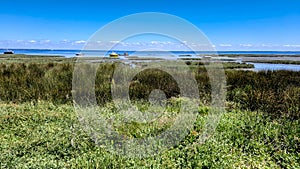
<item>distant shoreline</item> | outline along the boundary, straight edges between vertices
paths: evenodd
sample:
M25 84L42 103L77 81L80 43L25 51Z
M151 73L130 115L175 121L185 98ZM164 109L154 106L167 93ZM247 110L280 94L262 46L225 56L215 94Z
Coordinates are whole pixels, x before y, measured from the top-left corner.
M277 57L300 57L300 51L136 51L138 52L127 50L129 51L116 50L112 51L96 50L88 50L84 51L76 49L16 49L10 48L15 54L36 55L62 56L67 57L74 57L78 53L85 53L88 55L100 57L98 56L104 56L111 52L115 52L121 55L127 52L131 56L155 56L162 57L160 56L170 55L180 57L196 57L200 55L217 55L221 57ZM3 54L7 49L0 49L0 54Z

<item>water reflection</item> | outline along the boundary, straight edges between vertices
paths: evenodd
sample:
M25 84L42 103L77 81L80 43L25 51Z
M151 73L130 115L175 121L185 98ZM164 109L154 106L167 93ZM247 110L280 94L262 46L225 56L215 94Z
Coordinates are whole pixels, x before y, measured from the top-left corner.
M300 65L286 64L278 64L262 63L258 63L246 62L249 64L253 64L255 68L253 69L256 71L265 71L270 70L274 71L279 70L287 70L296 71L300 71Z

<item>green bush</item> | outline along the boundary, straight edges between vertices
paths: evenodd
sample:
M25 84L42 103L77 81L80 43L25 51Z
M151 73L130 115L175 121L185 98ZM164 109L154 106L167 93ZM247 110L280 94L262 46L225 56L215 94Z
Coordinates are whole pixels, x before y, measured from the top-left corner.
M270 71L262 72L244 71L226 70L227 82L227 101L234 102L241 108L256 111L260 110L275 117L279 117L300 118L299 110L300 104L299 94L300 80L300 72L286 71ZM56 103L72 103L72 78L74 67L74 63L45 62L47 63L18 63L0 64L0 97L1 101L6 102L20 103L25 102L36 102L40 100L47 100ZM180 91L176 82L170 75L158 70L149 70L138 73L132 80L129 86L129 94L132 100L146 100L153 89L160 89L164 91L168 98L175 97L180 95ZM104 63L99 66L97 71L95 83L95 92L97 101L100 105L112 101L111 90L112 82L112 77L117 63ZM199 93L202 103L209 105L211 89L209 78L206 71L202 66L191 68L198 84ZM122 93L124 86L120 85L116 89ZM126 77L129 73L125 69L122 76ZM176 76L185 76L179 72ZM189 86L189 84L184 85Z

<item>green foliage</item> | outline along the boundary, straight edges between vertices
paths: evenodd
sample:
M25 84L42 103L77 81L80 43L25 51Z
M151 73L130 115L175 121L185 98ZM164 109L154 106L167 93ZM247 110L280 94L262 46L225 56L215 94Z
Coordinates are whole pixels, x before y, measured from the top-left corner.
M0 168L295 168L299 166L300 136L300 72L282 71L274 71L260 72L227 70L227 108L229 112L224 114L214 134L203 144L199 143L205 122L205 118L209 113L209 105L211 88L207 72L201 63L194 62L188 63L197 81L201 101L201 105L198 110L199 115L194 124L194 128L190 132L179 144L155 156L141 159L128 158L107 152L104 148L98 147L87 133L82 128L72 105L72 78L75 63L71 60L61 62L36 60L21 61L13 59L0 64L0 97L1 101L0 110ZM134 104L142 111L147 111L149 107L148 97L150 91L157 88L163 90L169 97L166 112L177 114L179 104L178 99L172 100L174 96L181 96L175 80L164 72L152 69L140 73L129 83L130 96ZM112 103L111 88L113 81L112 76L118 63L102 63L96 72L95 91L97 101L102 107L101 112L105 113L111 117L117 118L119 105ZM116 130L122 135L129 138L142 138L153 134L157 134L169 127L173 122L171 114L166 114L166 118L148 123L136 122L130 122L116 126ZM126 76L129 72L124 70L122 76ZM48 58L56 60L60 58ZM178 76L184 75L179 72ZM122 85L116 87L121 89Z
M199 107L199 116L194 125L194 129L186 136L184 140L174 147L155 156L141 159L130 158L111 153L95 144L88 134L83 130L71 105L58 105L48 102L38 102L35 104L31 103L19 104L1 104L0 109L0 122L1 126L0 135L0 168L296 168L300 165L299 160L300 141L299 137L300 133L300 120L275 119L267 118L263 113L258 113L239 111L235 111L224 114L215 132L207 141L202 144L197 140L201 137L205 117L209 108L205 107ZM147 129L146 125L135 123L130 124L126 124L127 128L119 128L122 135L130 135L138 137L144 137L152 128ZM108 105L102 109L108 112L115 110L112 106Z
M254 65L252 64L240 63L230 62L227 62L223 63L224 68L227 69L246 69L244 68L249 69L254 68Z
M66 102L71 101L71 93L72 72L72 68L70 64L60 63L62 64L54 63L42 64L32 63L28 64L20 63L13 63L9 64L0 64L0 99L3 101L13 102L17 103L34 101L35 102L39 100L47 100L62 103Z
M300 97L299 93L300 81L300 72L284 71L270 71L262 72L242 71L226 70L227 82L227 100L234 103L240 108L253 111L260 110L274 117L285 117L298 119L300 116ZM74 63L58 62L32 63L18 63L0 64L0 99L5 102L21 103L42 100L47 100L56 103L72 103L72 78L74 67ZM180 96L180 91L176 82L172 77L164 72L156 70L148 70L139 73L134 77L129 85L129 93L132 100L146 100L153 89L160 89L164 91L168 98ZM96 73L95 88L96 99L99 104L105 104L112 101L111 90L112 82L112 77L117 63L101 63ZM198 83L199 94L202 103L209 105L211 89L209 78L204 67L201 64L199 67L190 67ZM124 70L122 76L127 77L131 70ZM118 91L122 92L124 87L123 85L116 86ZM178 78L186 74L177 73ZM184 85L189 86L189 84Z
M249 69L254 68L254 65L252 64L243 63L233 62L223 62L222 65L223 63L223 68L226 69ZM204 68L205 63L200 61L195 61L191 60L189 61L185 61L186 64L192 68L196 68L196 69L200 67L203 68Z
M238 104L239 104L240 108L247 109L254 111L260 110L266 113L271 116L276 117L286 117L294 119L298 119L300 116L300 97L299 93L300 81L300 72L286 71L268 71L264 72L238 71L227 71L228 95L228 100L233 101Z

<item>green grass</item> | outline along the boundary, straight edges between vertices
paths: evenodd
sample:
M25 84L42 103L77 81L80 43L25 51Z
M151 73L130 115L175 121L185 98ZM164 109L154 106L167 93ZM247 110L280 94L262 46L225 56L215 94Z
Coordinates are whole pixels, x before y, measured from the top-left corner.
M254 65L253 64L239 63L229 62L225 62L227 63L223 63L224 68L227 69L250 69L254 68Z
M9 64L16 63L21 63L30 64L35 63L39 64L52 62L50 63L73 63L75 60L75 58L66 58L62 56L46 55L34 55L16 54L3 54L1 55L0 53L0 59L1 63Z
M259 110L277 117L286 116L296 119L300 117L300 89L300 72L288 71L266 71L262 72L244 71L239 71L228 69L226 70L227 86L227 100L237 103L239 108L254 111ZM22 102L45 100L55 103L72 103L72 82L74 67L74 63L56 62L28 63L23 63L17 62L15 63L0 63L0 100L4 102L24 103ZM177 96L180 92L178 87L173 78L161 71L153 70L148 70L140 73L135 76L129 86L131 99L143 99L147 98L151 91L158 88L164 90L168 97ZM100 105L112 101L111 92L112 76L115 68L121 64L120 62L115 62L111 63L101 63L98 69L95 84L95 92L97 101ZM207 72L203 65L194 65L200 63L194 62L190 67L193 74L198 84L199 94L203 102L209 103L211 87ZM124 69L121 74L125 77L130 75L130 69ZM187 74L177 71L176 76L183 77ZM184 81L182 83L186 86L191 85ZM115 87L121 90L123 85ZM179 71L182 67L176 67Z
M177 145L155 156L141 159L130 158L114 154L96 145L88 133L84 131L78 120L77 115L72 105L72 76L74 68L74 61L58 57L48 58L4 58L0 65L0 168L299 168L300 154L300 72L282 71L269 71L261 72L226 70L227 86L227 108L228 112L224 114L214 134L203 144L199 144L198 140L203 131L204 121L209 109L210 89L209 78L206 71L199 61L194 61L189 65L198 84L199 92L203 106L199 108L199 116L189 134ZM156 70L150 70L138 73L130 84L130 98L136 101L141 110L146 110L149 103L140 101L145 101L151 90L160 88L170 97L177 96L180 92L174 80L164 72ZM97 101L103 106L100 112L110 118L120 119L118 108L116 104L111 104L111 76L120 62L100 63L95 82L95 92ZM118 123L115 129L126 138L141 138L159 133L164 130L173 123L173 118L178 108L172 103L160 120L147 123L138 122ZM247 65L233 65L229 63L223 67L249 66ZM125 76L131 73L124 69L121 76ZM178 76L185 76L178 71Z
M15 58L21 58L19 59L30 58L32 59L37 58L58 58L58 57L62 58L65 56L53 55L34 55L18 54L0 54L0 58L6 58L4 59Z
M91 138L82 130L73 107L67 104L63 105L55 105L49 102L40 102L35 104L31 103L17 104L1 104L0 109L0 122L1 126L0 135L0 168L129 168L237 168L298 168L300 164L299 148L300 144L300 121L296 120L278 119L274 120L267 117L262 113L233 110L224 114L214 134L203 144L198 144L197 140L202 131L203 119L208 109L206 108L201 108L201 113L194 125L194 129L190 133L180 144L155 156L141 159L128 158L107 152L106 150L95 145ZM135 131L123 131L130 135Z
M224 69L250 69L254 68L254 65L252 64L243 63L231 62L223 62L222 64ZM189 61L185 61L185 62L191 69L195 69L204 68L202 69L206 68L204 66L205 63L200 61L191 60Z

